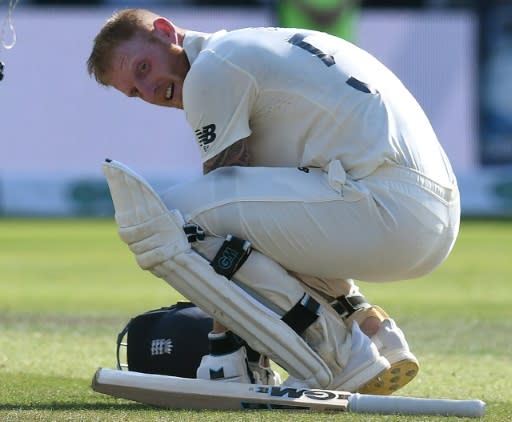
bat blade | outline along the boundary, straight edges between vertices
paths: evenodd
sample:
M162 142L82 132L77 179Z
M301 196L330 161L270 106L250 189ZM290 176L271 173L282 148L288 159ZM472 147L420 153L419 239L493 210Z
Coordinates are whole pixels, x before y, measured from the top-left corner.
M92 389L97 392L150 405L172 409L220 409L229 410L252 409L300 409L322 411L328 410L347 411L349 393L337 391L310 389L299 389L283 386L273 386L211 381L141 373L100 368L93 377L92 384Z

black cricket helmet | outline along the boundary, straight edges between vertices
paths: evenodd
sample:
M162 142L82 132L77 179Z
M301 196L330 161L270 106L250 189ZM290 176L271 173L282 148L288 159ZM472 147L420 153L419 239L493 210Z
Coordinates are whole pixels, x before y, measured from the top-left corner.
M132 318L118 336L117 341L117 363L118 369L127 369L131 371L153 374L168 375L189 378L195 378L197 369L203 356L209 353L208 333L212 330L213 320L207 314L190 302L179 302L175 305L149 311ZM126 349L126 363L122 363L121 353L122 347Z

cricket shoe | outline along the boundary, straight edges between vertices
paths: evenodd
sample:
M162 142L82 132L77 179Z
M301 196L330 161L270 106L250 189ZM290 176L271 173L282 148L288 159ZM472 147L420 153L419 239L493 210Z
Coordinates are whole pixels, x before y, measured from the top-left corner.
M386 358L380 355L374 343L361 331L357 322L353 322L351 332L351 348L347 363L340 374L336 376L331 384L326 388L352 392L360 392L368 386L378 381L382 375L391 367ZM297 388L317 388L317 386L308 386L302 381L293 377L288 377L283 384Z
M256 361L249 361L248 356L247 349L244 341L233 333L229 331L222 333L209 333L208 337L209 341L210 354L203 356L196 374L197 378L225 382L250 383L273 385L277 385L281 383L280 375L270 368L270 364L268 358L258 355Z
M394 320L390 318L384 310L377 306L372 307L360 310L354 314L353 318L357 321L363 321L369 317L374 317L380 320L380 326L378 330L371 338L378 350L380 354L388 360L390 364L390 368L363 388L359 390L360 393L382 395L388 395L393 393L407 384L416 376L419 370L419 364L417 359L411 351L403 332L397 325Z

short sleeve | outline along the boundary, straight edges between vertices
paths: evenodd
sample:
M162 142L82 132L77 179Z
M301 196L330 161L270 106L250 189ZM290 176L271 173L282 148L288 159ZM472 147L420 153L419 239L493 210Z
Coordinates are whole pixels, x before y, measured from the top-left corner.
M202 160L204 162L212 158L239 140L248 137L251 133L249 124L250 114L256 95L256 84L253 78L248 73L232 63L207 49L195 60L185 80L183 93L184 107L187 120L194 132L197 141L200 147Z

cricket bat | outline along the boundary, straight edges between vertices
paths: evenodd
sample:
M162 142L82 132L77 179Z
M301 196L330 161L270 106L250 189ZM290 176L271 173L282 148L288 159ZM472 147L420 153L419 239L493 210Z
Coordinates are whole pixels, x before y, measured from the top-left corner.
M414 415L438 415L468 417L482 417L485 413L485 403L480 400L465 400L433 399L393 396L380 396L319 389L304 389L288 387L284 385L276 386L223 382L149 374L127 371L99 368L92 379L92 389L97 392L146 404L171 409L216 409L232 410L249 409L291 409L322 411L343 411L359 413L395 414Z

